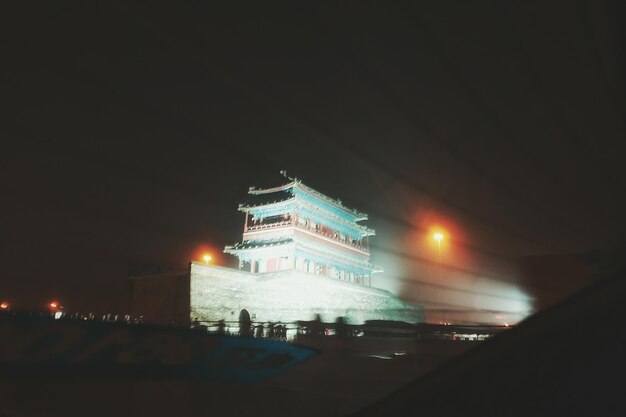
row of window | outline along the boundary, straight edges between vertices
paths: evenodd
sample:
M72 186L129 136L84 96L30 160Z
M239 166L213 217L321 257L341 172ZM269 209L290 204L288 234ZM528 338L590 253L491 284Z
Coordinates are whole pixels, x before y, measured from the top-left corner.
M314 262L305 258L302 262L296 262L295 268L309 273L313 273L319 275L329 276L340 280L360 284L368 284L368 277L361 275ZM288 257L284 257L267 259L262 262L257 261L251 262L247 261L240 264L240 269L247 270L253 273L275 272L281 270L291 269L293 267Z

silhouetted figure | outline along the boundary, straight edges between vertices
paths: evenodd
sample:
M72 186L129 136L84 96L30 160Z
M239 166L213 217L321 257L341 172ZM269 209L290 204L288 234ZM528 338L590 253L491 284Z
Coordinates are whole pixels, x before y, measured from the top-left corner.
M335 327L336 335L339 337L348 337L349 328L347 324L346 325L345 320L342 316L338 316L335 322Z
M260 324L255 327L255 337L258 338L263 338L264 334L264 329L263 324Z
M222 319L220 319L217 323L217 334L222 335L226 334L225 333L225 321Z
M246 309L242 309L239 316L239 335L242 337L248 337L252 336L252 325L250 315Z
M316 314L314 320L311 322L310 327L310 334L313 336L322 336L324 331L322 322L320 314Z
M207 330L207 326L202 324L196 317L192 322L191 324L191 328L194 330L199 331L205 331Z
M268 332L267 337L270 339L274 339L275 337L275 327L274 323L270 322L268 325Z
M284 331L284 327L282 324L278 324L280 325L276 326L276 335L277 339L282 340L283 340Z

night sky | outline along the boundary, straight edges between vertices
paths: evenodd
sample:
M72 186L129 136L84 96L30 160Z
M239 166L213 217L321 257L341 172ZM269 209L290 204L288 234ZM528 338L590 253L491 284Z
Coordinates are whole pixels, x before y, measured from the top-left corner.
M241 239L243 216L236 208L248 199L248 186L273 186L285 181L278 172L283 169L320 191L370 215L369 225L378 232L372 243L373 260L387 271L373 282L414 302L432 301L432 309L465 302L464 308L506 310L506 301L524 296L509 285L522 283L515 263L522 256L610 249L624 238L626 209L624 39L620 26L626 14L619 2L418 2L158 2L110 1L84 4L79 1L23 5L10 19L2 55L2 121L0 296L21 308L37 308L57 297L72 311L119 312L128 311L128 273L181 269L207 249L224 265L234 264L220 249ZM447 233L440 268L430 233L437 226ZM461 291L450 299L443 295L446 290Z

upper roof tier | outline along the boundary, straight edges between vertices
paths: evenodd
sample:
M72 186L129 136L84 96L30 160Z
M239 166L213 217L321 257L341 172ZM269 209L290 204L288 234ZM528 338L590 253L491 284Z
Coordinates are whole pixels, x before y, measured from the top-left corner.
M250 187L249 194L257 196L263 196L283 192L290 192L292 196L278 196L274 199L270 198L264 198L265 201L250 205L240 205L240 210L247 211L255 207L263 206L290 199L293 196L302 198L316 205L323 207L337 215L351 222L357 222L367 220L368 218L367 214L358 211L344 206L340 200L331 198L323 194L304 184L296 178L288 183L277 187L261 189L261 188Z

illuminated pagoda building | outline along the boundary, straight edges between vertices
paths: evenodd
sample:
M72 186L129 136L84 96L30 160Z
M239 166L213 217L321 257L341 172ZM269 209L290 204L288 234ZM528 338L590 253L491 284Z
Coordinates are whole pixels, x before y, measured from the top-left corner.
M198 262L190 262L189 270L169 275L132 277L132 313L151 323L214 323L220 320L235 324L245 309L254 322L290 323L311 320L319 313L323 321L332 321L341 316L347 323L360 324L367 320L394 320L416 323L424 320L423 309L407 304L391 293L373 286L372 275L382 270L370 264L368 241L375 233L363 224L367 219L367 215L346 207L338 200L330 198L303 184L300 180L286 177L287 183L278 187L262 189L249 188L253 203L240 205L239 209L245 216L242 242L224 248L224 252L238 257L239 269L229 268Z
M338 200L329 198L294 178L287 178L288 183L276 187L263 189L249 188L253 203L240 205L239 210L245 214L242 242L224 248L224 252L236 256L239 261L239 270L192 262L190 268L190 320L209 322L221 319L235 321L242 310L248 311L254 321L269 322L291 322L313 319L317 313L325 320L332 321L341 316L349 323L362 323L366 320L397 320L416 323L423 320L423 310L407 304L389 292L372 286L372 274L382 271L370 263L368 240L375 232L361 223L367 220L367 215L346 207Z
M359 222L367 221L367 215L346 207L338 200L332 199L305 185L297 179L292 179L289 183L275 188L261 189L250 188L249 193L255 197L254 204L239 206L239 210L245 213L245 219L242 243L225 247L225 252L237 256L239 260L239 267L252 273L263 273L287 270L295 270L337 279L355 284L371 286L371 274L381 271L369 263L368 238L376 233Z

